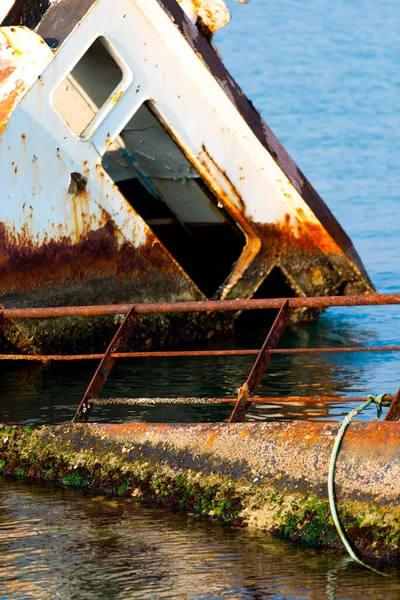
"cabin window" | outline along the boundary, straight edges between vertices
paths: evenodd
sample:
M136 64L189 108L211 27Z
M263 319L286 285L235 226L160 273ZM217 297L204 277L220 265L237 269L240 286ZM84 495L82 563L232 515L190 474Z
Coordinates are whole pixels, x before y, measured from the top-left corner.
M85 135L85 131L107 101L118 92L123 78L123 72L116 60L117 56L109 42L102 36L96 39L53 94L53 106L70 128L79 135Z
M204 182L200 175L177 144L157 113L154 103L146 102L138 110L120 133L103 157L103 167L113 180L132 207L146 222L174 258L204 294L208 297L216 295L218 289L229 275L245 244L244 235Z

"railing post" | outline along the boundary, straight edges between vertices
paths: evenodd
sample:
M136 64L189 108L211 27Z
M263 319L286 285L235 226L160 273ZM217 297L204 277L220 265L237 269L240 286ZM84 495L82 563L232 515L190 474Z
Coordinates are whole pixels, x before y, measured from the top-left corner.
M282 306L268 334L246 381L239 391L236 404L229 419L229 423L238 422L243 421L246 414L252 403L250 399L255 393L270 361L270 355L269 350L276 348L285 330L291 314L292 310L289 305L289 300L286 300Z
M138 321L138 317L134 305L129 311L105 352L95 373L80 403L72 421L72 423L79 421L87 422L91 409L92 400L97 398L106 382L116 360L114 354L124 349L128 340Z

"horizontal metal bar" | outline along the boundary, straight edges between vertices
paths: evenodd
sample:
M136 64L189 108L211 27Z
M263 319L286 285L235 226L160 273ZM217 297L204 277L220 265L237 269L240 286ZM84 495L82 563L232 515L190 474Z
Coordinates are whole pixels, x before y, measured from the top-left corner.
M164 303L135 304L136 313L149 314L196 312L236 311L262 309L280 309L287 298L274 298L270 299L229 300L219 301L181 302ZM132 308L132 304L60 307L38 308L3 308L4 319L33 318L57 318L67 316L99 316L121 314L126 314ZM348 296L330 296L302 298L289 298L289 308L325 308L337 306L356 306L395 305L400 304L400 294L372 294L370 295Z
M168 358L181 357L185 357L189 358L193 357L234 356L253 356L259 353L259 349L243 349L239 350L212 350L190 351L144 351L113 353L112 356L116 358L142 358L163 357ZM316 354L331 354L361 352L400 352L400 346L374 347L358 347L316 348L291 348L273 349L269 350L269 354L295 355ZM0 354L0 360L41 361L39 362L60 361L97 360L102 358L103 354L60 355L24 355Z
M202 404L206 405L221 404L233 404L237 402L237 398L207 398L185 397L177 397L173 398L119 398L93 399L92 403L98 405L129 405L133 406L140 405L156 405L160 404L169 405L177 404L186 405L195 405ZM336 404L347 403L361 403L365 401L365 397L337 397L333 396L313 397L284 397L280 398L272 397L268 397L252 398L252 403L259 404L285 404L297 406L302 405L321 405L334 403ZM393 396L386 396L385 401L390 402L393 400Z

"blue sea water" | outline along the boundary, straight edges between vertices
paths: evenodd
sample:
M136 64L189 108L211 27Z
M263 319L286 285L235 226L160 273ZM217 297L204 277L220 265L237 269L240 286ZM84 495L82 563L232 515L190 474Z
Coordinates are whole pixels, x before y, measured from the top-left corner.
M245 6L231 2L232 20L230 26L218 34L218 46L230 71L261 112L263 117L323 198L352 239L377 290L383 294L400 290L400 261L398 245L400 230L399 208L400 170L400 81L398 65L400 56L400 6L396 0L334 0L264 2L254 0ZM331 309L320 319L319 328L325 328L345 343L354 341L371 345L397 344L400 324L400 309L393 308ZM333 360L345 368L349 363L359 371L353 388L375 391L396 390L400 361L396 356L381 355L352 355Z
M395 0L282 0L275 2L252 0L247 6L230 1L233 22L214 39L227 67L350 235L379 293L400 291L399 233L400 141L400 4ZM342 555L303 548L258 534L220 527L214 523L121 500L114 500L7 480L0 483L0 598L158 598L312 600L399 599L400 589L396 579L381 578L350 564ZM260 389L260 395L340 394L349 396L395 391L400 384L400 360L395 353L289 358L275 358ZM0 422L57 423L69 421L95 366L87 363L83 365L2 365ZM166 359L156 363L146 360L117 364L103 396L230 395L246 379L252 360L240 359L195 362ZM400 307L330 309L316 323L292 329L286 336L283 345L390 345L399 343ZM96 420L217 420L226 417L226 409L175 408L171 410L144 408L136 409L96 409ZM252 411L251 418L340 418L348 408L344 404L329 411L259 408ZM209 347L259 346L262 333L226 340L209 341Z

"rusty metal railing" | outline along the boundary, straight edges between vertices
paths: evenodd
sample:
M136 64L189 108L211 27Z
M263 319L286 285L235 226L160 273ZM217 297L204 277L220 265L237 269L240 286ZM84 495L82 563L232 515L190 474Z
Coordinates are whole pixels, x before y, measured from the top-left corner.
M294 309L303 308L353 307L400 304L400 294L374 294L372 295L298 298L289 298L188 302L136 304L35 308L3 308L0 312L0 331L4 326L5 322L10 319L60 318L68 316L98 316L122 314L126 316L104 354L56 355L20 355L0 354L0 360L11 360L62 361L100 359L99 365L77 409L73 421L87 420L94 403L125 403L137 404L146 402L153 403L174 403L173 399L128 399L112 399L102 401L98 398L117 358L152 357L247 356L256 355L256 360L246 381L240 389L237 398L175 399L177 403L205 404L230 403L235 404L229 419L230 423L243 421L250 406L254 403L266 403L323 404L329 402L359 402L360 398L316 397L254 398L254 396L272 356L276 354L325 354L348 352L400 352L400 346L376 347L298 348L294 349L277 348ZM141 314L259 310L278 309L278 314L267 335L261 349L196 351L162 351L128 352L123 351L138 322ZM400 389L395 395L387 398L391 404L385 420L400 420Z
M387 305L395 305L400 304L400 294L372 294L370 295L309 297L237 300L176 302L136 304L135 309L138 314L197 312L239 311L244 310L280 309L287 300L291 309L306 308L317 308ZM3 308L0 314L0 319L37 318L54 318L68 316L100 316L122 314L128 314L133 304L120 304L118 305L80 306L40 308Z

